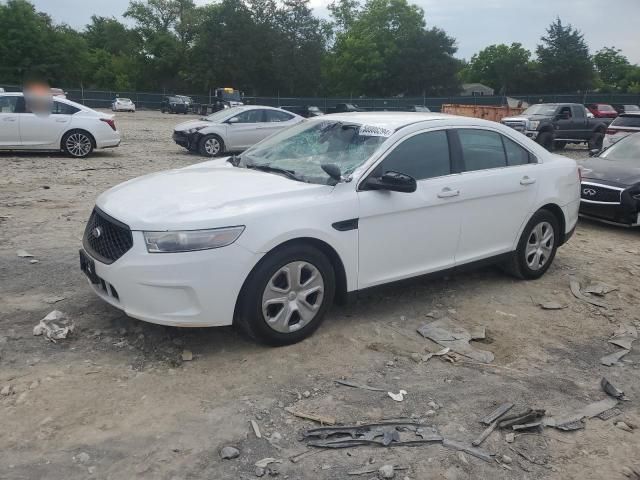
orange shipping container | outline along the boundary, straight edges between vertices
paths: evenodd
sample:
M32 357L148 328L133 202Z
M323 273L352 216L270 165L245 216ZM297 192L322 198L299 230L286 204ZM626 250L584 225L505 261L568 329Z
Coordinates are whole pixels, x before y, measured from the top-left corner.
M500 106L472 105L448 104L443 104L441 110L442 113L478 118L500 122L502 118L506 117L515 116L523 112L525 108L518 107Z

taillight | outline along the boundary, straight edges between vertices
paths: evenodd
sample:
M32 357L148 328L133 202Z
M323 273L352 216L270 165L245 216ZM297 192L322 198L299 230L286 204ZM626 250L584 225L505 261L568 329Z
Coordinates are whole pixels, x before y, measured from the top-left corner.
M112 130L116 131L116 127L115 122L113 119L99 119L102 121L108 124L112 129Z

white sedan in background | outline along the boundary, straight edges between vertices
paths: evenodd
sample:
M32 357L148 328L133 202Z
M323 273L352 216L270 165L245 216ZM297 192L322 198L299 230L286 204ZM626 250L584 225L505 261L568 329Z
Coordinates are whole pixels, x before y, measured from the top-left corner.
M557 249L571 237L577 222L580 199L580 182L576 161L550 153L517 131L488 120L425 113L370 112L329 115L312 119L274 135L239 155L130 180L100 195L84 233L81 266L99 297L133 317L158 324L190 327L236 325L257 340L276 346L296 342L313 333L334 300L367 288L412 277L493 262L500 263L518 278L537 279L551 266Z
M236 152L244 150L273 134L303 121L303 117L279 108L263 106L237 106L216 112L199 120L194 120L182 123L176 126L173 133L173 138L176 143L191 151L196 151L205 156L214 156L229 152Z
M121 139L112 115L104 114L63 98L55 96L50 99L51 111L37 114L28 110L23 93L0 93L0 150L29 150L62 151L72 157L83 158L89 155L93 150L119 146Z
M112 106L112 111L118 111L135 112L136 108L134 104L131 99L127 98L122 98L118 97L113 101Z

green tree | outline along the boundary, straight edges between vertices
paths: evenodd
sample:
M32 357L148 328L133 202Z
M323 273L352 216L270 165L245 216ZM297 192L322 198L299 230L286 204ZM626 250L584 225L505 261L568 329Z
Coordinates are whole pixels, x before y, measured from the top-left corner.
M590 90L594 84L594 69L587 45L581 32L570 25L563 25L558 17L547 30L547 35L541 38L542 43L538 46L536 50L542 78L542 87L546 92L565 93Z
M423 10L405 0L370 0L359 10L348 14L340 13L336 20L343 30L338 30L333 47L326 61L325 72L331 92L343 95L360 95L439 94L457 91L459 87L456 76L460 63L453 56L456 51L455 40L438 29L426 29ZM344 18L350 18L354 18L345 22Z
M620 50L613 47L604 47L594 55L593 60L600 79L603 85L602 89L608 91L622 91L625 78L629 72L631 66L626 56L623 55Z
M533 87L536 79L536 65L531 59L531 52L526 49L519 43L513 43L509 45L501 44L488 46L473 56L464 71L464 80L468 82L478 82L490 86L497 92L504 94L525 92Z

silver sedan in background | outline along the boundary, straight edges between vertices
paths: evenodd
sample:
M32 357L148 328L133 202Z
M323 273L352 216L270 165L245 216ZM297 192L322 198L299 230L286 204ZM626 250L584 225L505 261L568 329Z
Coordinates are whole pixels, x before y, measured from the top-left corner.
M304 121L303 117L279 108L264 106L238 106L219 111L198 120L194 120L182 123L176 126L173 133L173 139L179 145L205 156L214 156L229 152L236 152L243 151L267 137L289 127Z

